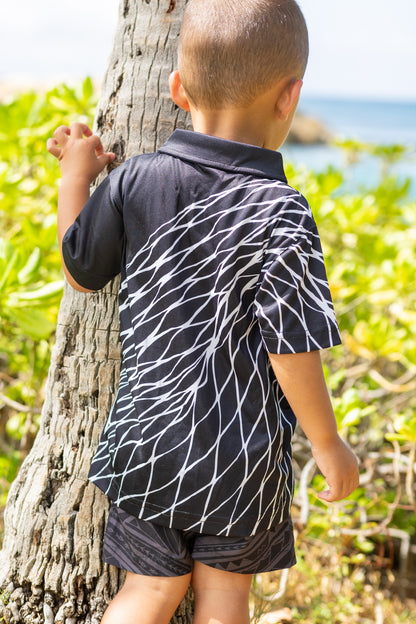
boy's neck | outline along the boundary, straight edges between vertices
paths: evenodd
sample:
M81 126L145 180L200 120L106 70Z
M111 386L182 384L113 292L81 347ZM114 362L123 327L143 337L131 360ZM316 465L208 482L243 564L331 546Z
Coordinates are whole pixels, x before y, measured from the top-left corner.
M195 131L233 141L264 147L265 142L265 138L261 129L255 119L245 120L243 116L235 115L234 111L224 110L215 112L209 111L208 113L197 111L192 115L193 126Z
M253 145L273 150L277 150L283 143L288 133L296 106L295 104L286 119L281 117L275 113L276 96L274 91L269 91L258 97L251 105L241 108L235 108L231 107L217 110L197 109L190 104L190 109L194 131L234 141Z
M192 115L193 127L195 131L224 139L257 146L274 150L278 149L285 139L287 134L284 130L279 133L277 139L275 129L269 127L263 116L253 113L247 114L247 111L237 111L233 109L227 109L216 111L193 111Z

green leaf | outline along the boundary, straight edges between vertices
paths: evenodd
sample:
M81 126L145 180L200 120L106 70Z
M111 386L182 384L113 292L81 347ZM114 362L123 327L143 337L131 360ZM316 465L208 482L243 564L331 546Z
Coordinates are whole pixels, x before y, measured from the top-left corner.
M29 302L33 305L40 305L44 306L50 299L56 301L58 297L62 295L64 283L62 279L59 281L51 282L39 288L32 290L20 292L15 292L10 295L6 302L8 306L13 308L18 307Z
M82 92L84 100L88 100L92 97L94 92L94 88L93 83L90 77L87 77L84 81L82 85Z
M20 328L24 334L36 339L48 339L54 331L56 326L56 324L50 321L47 317L45 313L39 310L29 310L17 308L13 310L13 318L15 322Z
M31 282L35 281L35 276L40 266L41 262L41 252L39 247L35 247L28 260L24 267L18 272L17 277L20 284L24 285Z
M17 277L17 273L16 268L18 264L20 255L18 250L14 249L11 256L7 261L6 259L5 265L3 271L3 275L0 281L0 292L2 291L9 281L16 281Z
M361 419L361 411L363 411L359 408L357 407L348 411L345 415L342 420L342 426L346 427L355 425L359 424L359 423Z

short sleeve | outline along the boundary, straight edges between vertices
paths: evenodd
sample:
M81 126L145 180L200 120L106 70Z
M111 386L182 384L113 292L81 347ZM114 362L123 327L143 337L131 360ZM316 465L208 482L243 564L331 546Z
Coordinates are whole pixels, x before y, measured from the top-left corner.
M305 215L297 222L298 211L295 210L296 219L291 214L285 219L279 219L271 234L265 254L261 278L256 296L255 307L264 346L268 352L281 354L308 352L333 346L341 342L328 283L319 235L312 215Z
M98 290L102 288L120 272L124 241L124 229L122 212L112 189L110 176L107 176L94 192L73 224L67 231L63 239L62 248L63 257L66 267L76 282L85 288L93 290Z

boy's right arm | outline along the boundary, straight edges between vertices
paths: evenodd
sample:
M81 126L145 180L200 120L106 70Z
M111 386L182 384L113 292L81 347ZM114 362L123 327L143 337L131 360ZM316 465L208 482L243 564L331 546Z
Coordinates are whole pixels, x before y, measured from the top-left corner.
M340 500L348 496L358 486L359 480L358 464L355 456L345 443L339 437L335 418L325 381L319 351L307 352L309 353L277 354L269 353L269 358L274 372L281 388L304 432L311 444L313 457L329 485L329 489L318 494L319 498L328 502Z
M64 259L62 255L62 241L67 230L74 222L90 197L90 185L104 168L114 159L115 155L111 152L104 152L100 139L84 124L75 122L71 127L61 126L55 131L54 138L48 139L47 150L59 160L62 178L58 196L58 239L61 253L64 272L72 287L82 292L91 292L75 281L65 265Z

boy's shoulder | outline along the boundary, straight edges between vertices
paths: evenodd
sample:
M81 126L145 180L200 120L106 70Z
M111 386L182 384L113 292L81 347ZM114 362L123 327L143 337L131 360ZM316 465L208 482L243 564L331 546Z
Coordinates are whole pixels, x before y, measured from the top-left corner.
M122 162L112 169L109 175L113 178L123 175L129 175L141 166L145 166L147 162L149 164L158 156L158 152L148 153L138 154L131 157Z
M112 192L117 194L123 191L133 190L142 184L144 180L152 178L152 175L160 165L157 161L161 159L158 152L147 153L135 155L129 158L120 164L109 173L108 180Z
M231 198L234 194L240 198L245 194L255 203L265 202L270 208L270 217L283 218L285 214L291 213L296 220L313 222L313 215L308 201L304 195L290 184L285 175L282 157L280 153L248 144L238 143L191 131L175 130L156 152L134 155L110 173L112 187L119 190L131 188L157 192L173 183L178 193L181 186L195 183L199 189L206 184L219 183L217 188L209 187L212 192L222 193L223 185L227 187L226 194ZM213 177L212 170L217 170ZM203 175L208 171L208 176ZM203 188L204 194L207 189Z

